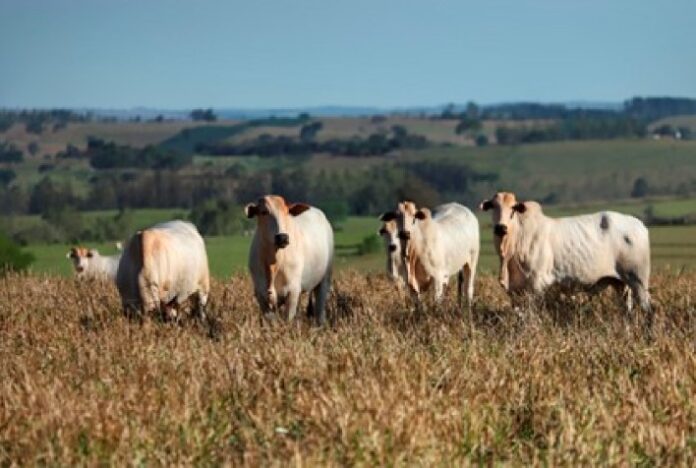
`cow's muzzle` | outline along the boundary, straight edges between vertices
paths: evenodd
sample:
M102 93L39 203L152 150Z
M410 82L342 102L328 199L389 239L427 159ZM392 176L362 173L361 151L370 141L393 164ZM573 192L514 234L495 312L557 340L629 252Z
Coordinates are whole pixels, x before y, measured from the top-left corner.
M496 236L502 237L506 235L508 230L506 225L500 224L496 224L493 229Z
M394 244L390 244L388 248L390 252L395 252L397 250L397 246Z
M406 241L410 239L411 236L409 231L400 231L398 234L399 239L402 240Z
M82 273L84 271L84 267L80 266L78 266L77 265L76 270L78 273Z
M288 234L281 233L275 235L275 246L280 249L287 247L289 244L289 238Z

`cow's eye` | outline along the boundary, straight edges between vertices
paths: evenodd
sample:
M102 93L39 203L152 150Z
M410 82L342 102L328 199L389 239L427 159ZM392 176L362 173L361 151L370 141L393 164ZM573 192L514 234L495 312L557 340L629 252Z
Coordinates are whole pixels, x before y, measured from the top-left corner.
M93 253L92 252L88 252L90 253L87 253L87 258L91 258L93 257Z

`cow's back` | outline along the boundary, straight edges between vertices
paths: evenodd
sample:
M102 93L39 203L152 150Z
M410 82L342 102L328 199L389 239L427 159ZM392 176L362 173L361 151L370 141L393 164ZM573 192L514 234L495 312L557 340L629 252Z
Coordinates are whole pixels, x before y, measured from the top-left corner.
M433 211L433 221L436 225L438 230L437 247L443 253L448 273L453 273L459 270L464 263L468 263L474 255L478 255L480 246L479 241L479 225L476 216L466 207L457 203L448 203L436 207Z
M204 241L194 226L187 222L177 220L158 224L137 233L129 240L121 259L117 275L117 283L120 292L132 301L139 297L138 288L138 276L143 275L151 282L157 284L168 291L167 301L177 296L186 297L194 292L202 280L207 280L208 264Z
M296 228L302 232L303 242L302 252L303 256L302 289L309 290L316 286L325 276L332 266L334 251L334 240L332 227L323 212L315 207L312 207L294 218Z
M547 238L554 256L554 275L561 278L565 276L575 277L582 282L592 283L601 277L610 275L620 269L631 271L637 267L646 268L649 272L650 258L649 238L647 229L640 220L632 216L610 211L605 211L592 214L571 217L559 218L545 225L546 229L543 235Z

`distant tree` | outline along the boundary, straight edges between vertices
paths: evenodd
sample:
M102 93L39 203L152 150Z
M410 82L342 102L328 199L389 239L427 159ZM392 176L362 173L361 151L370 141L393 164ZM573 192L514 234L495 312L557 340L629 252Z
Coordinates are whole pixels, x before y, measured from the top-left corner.
M209 200L204 203L192 208L188 218L194 223L203 235L224 235L237 234L251 227L252 223L244 216L242 208L226 201L222 200Z
M348 202L343 198L332 198L328 199L323 199L319 202L317 204L334 226L341 224L347 219L349 212Z
M481 129L482 127L481 121L475 118L471 118L467 116L463 116L460 120L458 124L455 129L456 134L464 134L470 131L476 131Z
M190 116L192 120L197 121L205 121L209 122L216 121L217 117L211 108L207 109L195 109L191 111Z
M18 245L6 236L0 233L0 273L6 271L21 271L26 269L35 259L33 255L27 252L23 252L19 245Z
M475 102L471 101L470 100L467 104L466 111L466 116L470 119L474 120L478 120L480 116L480 111L478 106Z
M399 200L410 200L416 203L417 206L433 207L440 202L440 198L438 192L431 186L415 175L409 175L404 181L402 185L397 189L396 198Z
M79 242L83 236L84 226L83 218L81 212L70 206L66 205L58 208L54 207L50 207L43 211L42 218L60 232L62 238L69 242Z
M8 185L16 178L16 174L14 170L10 169L6 169L2 168L4 169L0 169L0 186L5 187Z
M323 127L323 123L320 121L316 121L309 124L306 124L301 127L299 136L301 141L305 142L309 142L314 140L317 134Z
M25 128L28 133L41 134L43 130L43 121L38 118L33 118L25 123Z
M642 198L648 195L649 191L649 186L647 181L644 177L640 177L635 180L630 196L633 198Z
M408 131L406 127L402 125L393 125L391 128L393 134L395 139L403 139L407 137L408 133Z
M35 185L32 191L29 203L29 209L31 213L40 214L50 211L55 211L79 204L79 200L72 190L70 184L60 185L56 184L51 178L46 177Z
M27 148L29 152L32 156L34 156L39 152L40 148L39 144L35 141L33 141L28 144Z
M478 136L477 134L475 141L476 145L480 147L487 146L489 142L488 137L484 134L479 134Z
M247 167L242 164L237 162L233 164L225 170L225 175L234 178L240 178L245 177L248 173Z
M2 143L0 141L0 163L17 163L23 161L23 152L12 144Z
M382 242L378 236L374 234L364 237L358 246L358 255L365 255L373 253L378 252L383 248Z
M442 119L454 119L458 117L455 113L455 105L452 103L448 103L444 108L440 115L441 120Z
M43 173L53 171L51 170L55 169L55 165L50 163L43 163L39 165L38 169L37 169L39 173Z

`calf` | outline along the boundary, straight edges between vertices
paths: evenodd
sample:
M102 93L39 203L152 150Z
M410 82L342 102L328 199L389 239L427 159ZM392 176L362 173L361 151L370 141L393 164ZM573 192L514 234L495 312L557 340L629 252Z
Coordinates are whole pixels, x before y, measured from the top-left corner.
M255 296L264 315L268 315L281 306L284 314L291 321L295 316L301 293L313 292L315 305L310 296L309 309L314 309L318 324L325 323L325 305L330 286L334 244L333 231L323 212L318 209L302 203L289 204L284 198L274 195L268 195L261 198L256 202L246 205L245 210L247 218L256 218L257 225L249 253L249 267L254 285Z
M121 257L120 253L115 255L107 256L102 256L97 249L90 249L80 246L75 246L67 253L66 257L71 260L75 274L78 279L100 279L115 280L119 262ZM115 245L120 252L121 246L119 242Z
M159 224L136 233L127 243L119 264L117 275L117 285L124 310L141 310L145 313L160 311L169 318L175 317L179 306L190 298L196 299L196 310L201 318L205 318L205 308L208 301L210 286L208 260L204 242L195 226L187 222L176 220Z

